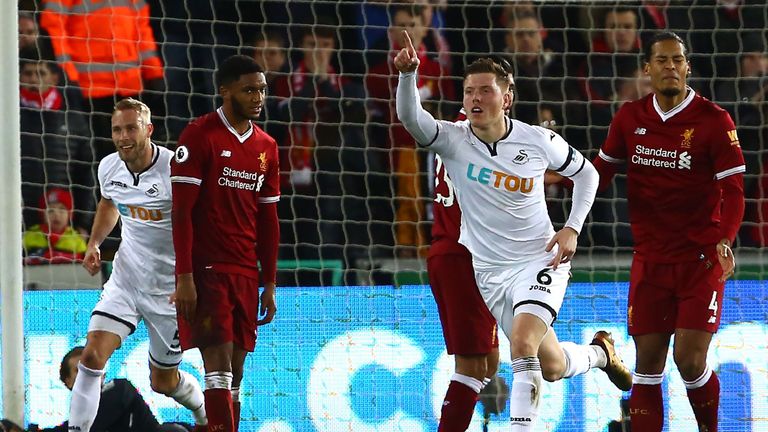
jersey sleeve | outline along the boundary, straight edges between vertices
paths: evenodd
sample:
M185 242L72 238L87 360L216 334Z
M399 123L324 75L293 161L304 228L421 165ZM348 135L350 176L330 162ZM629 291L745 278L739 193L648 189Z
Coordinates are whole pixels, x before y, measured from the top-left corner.
M625 104L616 114L610 124L609 128L608 135L599 152L599 157L609 163L620 164L625 162L627 149L623 137L623 132L624 114L628 105Z
M585 168L586 160L582 154L571 146L557 133L547 129L537 128L545 134L542 145L548 160L548 169L552 170L565 177L572 177L580 173Z
M713 135L711 139L712 144L710 148L715 174L715 178L719 180L732 175L745 172L745 163L735 125L727 111L722 111L717 124L712 132Z
M103 162L99 164L97 176L98 178L99 186L101 197L108 200L112 200L112 198L106 190L105 186L106 182L107 168L107 163Z
M280 197L279 159L278 152L278 148L276 142L272 141L272 151L270 157L270 161L271 161L265 174L264 184L260 191L259 200L258 198L259 203L274 203L279 201Z
M191 124L184 129L178 141L179 144L175 152L171 165L171 183L185 183L200 186L202 183L206 169L206 161L211 160L203 131L197 125Z

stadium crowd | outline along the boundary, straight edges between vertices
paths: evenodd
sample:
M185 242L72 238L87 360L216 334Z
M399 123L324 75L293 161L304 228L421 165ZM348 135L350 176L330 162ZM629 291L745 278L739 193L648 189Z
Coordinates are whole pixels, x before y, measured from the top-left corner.
M768 6L761 0L646 0L638 2L450 2L443 0L340 2L265 1L239 2L166 2L155 0L112 3L83 0L20 0L19 24L22 166L24 214L28 263L68 257L78 259L98 201L95 184L97 163L112 150L109 121L116 98L138 97L151 107L155 129L152 140L173 149L187 122L218 107L212 72L223 59L237 52L252 56L265 68L270 91L260 124L280 145L282 199L278 206L281 229L280 259L341 260L347 270L374 258L425 257L429 241L433 177L430 152L417 147L395 115L394 90L398 81L392 61L404 29L411 37L421 62L418 89L420 98L436 118L452 120L458 115L463 69L476 58L490 54L511 63L516 84L511 116L524 122L551 128L592 159L607 136L609 124L621 103L649 94L650 86L642 71L641 44L657 29L672 29L690 45L692 74L687 82L699 93L726 108L735 120L747 165L746 185L747 211L737 245L760 246L768 245L768 174L767 131L768 52L766 45ZM631 235L627 221L625 182L620 177L607 191L599 193L580 243L598 249L631 251ZM546 191L549 211L554 223L565 222L567 188L552 184ZM71 224L54 224L50 220L56 207L71 212ZM278 285L306 282L296 278ZM116 242L101 247L116 250Z

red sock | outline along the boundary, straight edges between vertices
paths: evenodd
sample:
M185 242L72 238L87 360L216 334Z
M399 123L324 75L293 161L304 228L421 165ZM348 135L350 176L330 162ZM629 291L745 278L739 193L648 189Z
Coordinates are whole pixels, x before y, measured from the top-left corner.
M704 385L692 389L688 388L687 392L689 400L696 418L700 431L711 432L716 432L718 429L718 415L720 388L719 380L716 374L712 371L710 376ZM687 388L691 383L686 383ZM710 371L708 369L705 374Z
M239 401L233 401L233 409L234 431L238 432L239 428L240 418L240 409L241 405Z
M477 390L471 388L466 384L456 380L456 374L450 383L442 406L440 424L439 422L438 432L465 432L469 426L474 410L482 383L474 378L462 376L462 378L476 381Z
M661 383L663 379L663 375L648 375L635 373L634 378L634 383L631 390L630 401L630 413L632 429L637 431L648 432L661 432L663 427L664 419L664 413Z
M208 389L204 391L205 407L208 420L208 431L234 432L232 399L231 398L231 393L229 389L216 389Z

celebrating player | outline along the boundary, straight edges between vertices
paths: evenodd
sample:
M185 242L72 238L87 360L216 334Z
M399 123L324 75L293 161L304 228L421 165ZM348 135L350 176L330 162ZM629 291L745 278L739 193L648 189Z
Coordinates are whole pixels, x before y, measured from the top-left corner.
M435 155L435 174L432 237L427 263L431 290L436 301L448 354L454 355L455 372L450 381L444 401L438 430L465 432L471 421L478 395L497 372L499 360L497 326L476 286L471 254L459 241L461 216L461 211L456 199L454 186L439 155ZM458 116L457 121L467 120L463 107ZM508 72L511 66L501 58L500 63Z
M616 172L616 164L627 162L628 201L635 253L631 270L628 309L628 328L635 341L637 360L630 400L631 428L649 432L661 432L663 425L662 381L671 334L675 335L674 360L683 379L700 431L717 431L719 380L706 361L709 344L719 325L725 280L734 273L735 259L730 247L740 225L744 211L743 176L745 165L734 123L727 112L694 92L685 82L690 70L685 43L675 33L663 32L654 36L645 48L645 74L650 76L653 93L639 100L624 104L612 121L608 137L594 163L601 177L601 187L607 186Z
M172 247L170 161L174 153L151 142L152 126L148 107L142 102L129 98L117 102L112 117L112 136L117 152L107 156L99 163L98 178L102 197L98 205L83 265L93 276L101 270L101 259L99 247L118 222L122 222L122 241L115 257L113 271L91 316L86 343L78 367L78 373L72 389L69 430L89 432L96 416L106 362L127 336L134 332L140 320L145 320L150 339L149 354L150 382L153 390L171 397L191 411L200 430L205 430L206 419L202 392L195 378L177 368L183 358L178 339L176 311L168 299L174 291L174 252Z
M404 34L404 47L393 60L400 73L397 95L397 115L417 142L439 154L452 177L462 212L460 242L471 252L477 285L489 309L510 341L513 373L510 413L513 431L531 431L536 420L542 379L555 380L583 373L594 367L603 368L617 387L627 390L631 387L631 375L616 354L609 333L598 331L591 345L583 346L565 342L560 344L551 326L562 303L569 275L570 261L576 249L576 239L592 203L598 182L597 174L591 164L554 132L507 118L505 112L512 102L507 71L489 59L479 59L465 70L463 106L469 120L456 123L437 121L421 107L415 83L419 61L408 35ZM564 229L555 233L547 213L543 187L543 176L547 167L573 179L574 184L573 207Z
M177 256L176 264L177 284L175 300L179 316L182 349L200 348L205 368L205 402L209 417L209 430L228 432L237 430L240 414L239 390L246 355L255 348L257 326L271 322L276 312L275 295L276 262L279 233L276 205L279 199L279 167L276 141L251 122L260 115L265 99L267 84L262 68L250 57L236 55L225 60L215 74L224 106L189 123L181 135L171 168L173 188L173 241ZM259 263L264 289L259 300Z

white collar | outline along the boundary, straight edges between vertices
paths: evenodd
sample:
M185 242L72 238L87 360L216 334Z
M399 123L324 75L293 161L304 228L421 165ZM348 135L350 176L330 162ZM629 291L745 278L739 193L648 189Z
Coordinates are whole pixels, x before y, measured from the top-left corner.
M665 122L672 117L686 108L693 100L695 96L695 91L690 87L686 85L686 90L688 93L684 100L679 104L668 111L664 113L659 105L655 93L653 96L653 106L655 110L660 117L663 122Z
M241 135L236 131L234 127L230 124L223 112L223 108L219 107L216 111L224 124L227 128L238 140L241 143L245 142L253 133L254 130L253 125L249 120L249 129Z

